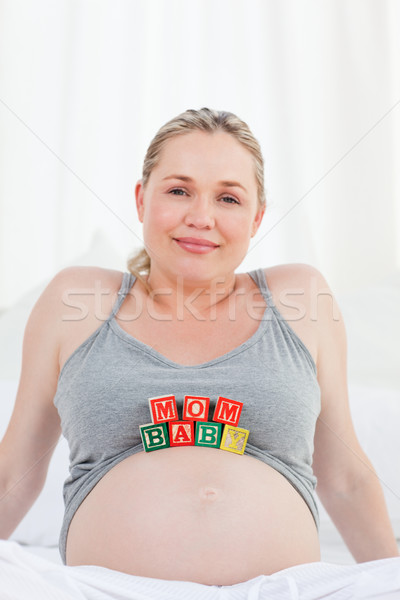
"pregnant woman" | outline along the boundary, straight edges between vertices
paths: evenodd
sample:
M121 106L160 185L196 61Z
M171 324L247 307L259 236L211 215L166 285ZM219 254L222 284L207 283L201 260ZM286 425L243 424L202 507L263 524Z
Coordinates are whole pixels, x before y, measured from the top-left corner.
M345 332L340 312L324 278L315 268L302 264L289 264L237 273L265 213L263 161L258 143L245 123L231 113L205 109L185 111L162 127L150 144L135 191L138 216L143 226L144 249L129 260L127 273L92 267L72 267L57 273L36 304L26 327L21 378L14 412L0 448L0 537L9 537L43 487L52 449L62 432L70 446L70 474L64 485L65 515L60 537L60 552L66 566L52 564L53 582L35 581L43 599L46 586L63 577L62 598L120 598L249 597L334 598L348 586L349 599L360 574L400 570L398 551L378 479L354 432L347 397ZM320 562L316 490L358 564L344 568ZM19 589L18 574L27 581L29 568L11 542L3 542L0 565L9 564L9 585ZM7 546L13 546L13 558L7 555Z

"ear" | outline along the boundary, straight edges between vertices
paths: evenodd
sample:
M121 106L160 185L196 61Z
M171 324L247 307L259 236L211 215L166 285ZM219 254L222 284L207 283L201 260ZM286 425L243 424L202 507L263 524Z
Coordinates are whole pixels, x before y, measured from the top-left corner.
M139 220L142 224L143 222L144 208L144 190L141 178L136 184L135 189L136 206Z
M252 230L251 237L254 237L262 221L266 209L265 205L264 207L260 208L257 213L254 219L252 226Z

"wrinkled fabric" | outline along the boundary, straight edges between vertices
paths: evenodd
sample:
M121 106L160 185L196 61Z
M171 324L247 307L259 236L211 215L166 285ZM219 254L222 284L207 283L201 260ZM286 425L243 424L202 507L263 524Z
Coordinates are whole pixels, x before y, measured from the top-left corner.
M71 567L54 563L33 554L14 542L0 541L0 600L279 600L400 600L400 557L350 565L339 565L321 562L309 563L289 568L268 576L260 576L245 582L230 586L210 586L189 582L162 580L135 576L96 566L85 566Z

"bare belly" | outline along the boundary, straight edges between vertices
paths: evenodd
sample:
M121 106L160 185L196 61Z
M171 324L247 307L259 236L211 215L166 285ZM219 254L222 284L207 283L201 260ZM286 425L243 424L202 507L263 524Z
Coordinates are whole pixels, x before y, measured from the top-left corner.
M139 453L124 460L109 471L95 487L78 509L70 525L67 543L67 565L93 564L136 575L164 579L193 581L209 585L230 585L264 574L270 574L293 565L321 560L317 530L310 510L300 495L283 476L262 462L249 456L239 456L218 450L196 447L166 449L150 453Z

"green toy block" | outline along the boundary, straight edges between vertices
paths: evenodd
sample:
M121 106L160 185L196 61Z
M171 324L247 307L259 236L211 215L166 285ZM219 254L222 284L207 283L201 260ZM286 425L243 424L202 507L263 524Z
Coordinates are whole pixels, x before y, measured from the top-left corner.
M149 423L140 426L140 431L143 443L144 449L147 452L153 451L170 447L168 432L168 428L166 423L162 423L158 424Z
M197 446L201 446L219 448L220 446L223 425L221 423L207 422L197 422L196 426L195 445Z

